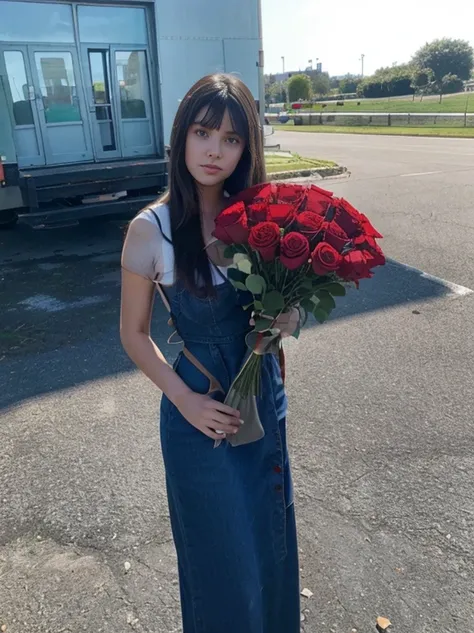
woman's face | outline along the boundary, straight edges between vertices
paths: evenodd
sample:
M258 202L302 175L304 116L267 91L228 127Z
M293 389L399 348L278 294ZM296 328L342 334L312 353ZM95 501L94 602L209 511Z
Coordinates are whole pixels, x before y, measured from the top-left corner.
M245 148L245 141L234 131L231 119L226 109L220 128L216 130L203 127L199 122L203 120L207 112L207 107L199 112L194 124L189 128L187 135L185 158L186 165L193 178L200 184L204 186L216 186L221 184L232 175L238 164Z

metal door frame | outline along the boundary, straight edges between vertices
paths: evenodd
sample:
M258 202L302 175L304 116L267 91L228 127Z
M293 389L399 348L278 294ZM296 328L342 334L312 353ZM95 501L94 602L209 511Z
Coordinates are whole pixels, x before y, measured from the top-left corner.
M93 155L94 162L106 161L111 158L116 159L122 158L121 132L118 118L118 114L115 100L114 81L111 59L111 44L103 44L85 43L79 45L80 53L80 58L84 80L84 86L86 94L87 110L90 127L92 131ZM103 149L99 123L96 117L96 105L93 101L93 88L92 75L89 60L89 50L94 51L107 51L108 56L107 67L109 83L110 103L115 140L116 149L107 151Z
M52 165L87 162L93 161L92 143L90 132L90 123L84 95L82 75L80 71L80 67L76 44L55 44L31 43L26 45L32 76L33 85L35 89L36 100L36 105L47 165ZM40 82L35 59L35 53L69 53L71 57L80 115L82 120L75 122L47 123L44 111L43 101ZM70 161L64 160L58 163L55 159L48 137L48 126L63 127L77 125L83 126L87 155L79 159L75 159Z
M120 146L123 158L128 158L138 156L146 156L156 153L155 123L153 113L153 103L151 94L152 92L151 87L152 79L150 61L151 53L150 48L150 44L135 45L131 44L110 44L110 63L112 72L113 84L112 88L114 92L115 109L120 132L119 136L120 140ZM145 104L147 115L146 119L150 127L151 147L153 152L135 153L126 153L123 142L122 125L122 118L120 108L120 100L119 84L117 70L117 66L115 62L115 52L127 52L143 51L145 55L145 65L147 76L147 93L145 97ZM141 121L144 119L136 119Z
M34 128L39 154L36 159L24 164L20 164L20 167L46 166L46 149L38 110L36 104L36 88L27 44L20 44L0 42L0 72L5 78L9 85L9 80L4 56L4 52L22 52L29 93L29 100L33 118L33 125L21 126L16 124L13 112L13 101L11 93L11 89L7 90L6 98L12 111L12 121L14 129L19 128L33 127ZM20 159L17 150L17 154L19 161Z

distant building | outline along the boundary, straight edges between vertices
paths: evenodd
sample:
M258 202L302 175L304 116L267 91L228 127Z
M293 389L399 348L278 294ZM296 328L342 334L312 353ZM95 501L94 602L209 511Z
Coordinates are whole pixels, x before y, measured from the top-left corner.
M304 74L308 75L309 77L313 77L318 74L322 73L322 64L318 63L316 69L308 68L304 70L289 71L282 73L271 74L272 78L274 78L277 83L286 82L290 78L295 75Z

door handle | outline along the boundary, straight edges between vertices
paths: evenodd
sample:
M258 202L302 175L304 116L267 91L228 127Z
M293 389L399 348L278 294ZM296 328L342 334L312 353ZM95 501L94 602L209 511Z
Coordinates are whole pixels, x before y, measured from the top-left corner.
M35 97L35 99L38 105L38 110L40 111L44 111L45 109L44 101L43 100L43 96L41 95L36 94Z

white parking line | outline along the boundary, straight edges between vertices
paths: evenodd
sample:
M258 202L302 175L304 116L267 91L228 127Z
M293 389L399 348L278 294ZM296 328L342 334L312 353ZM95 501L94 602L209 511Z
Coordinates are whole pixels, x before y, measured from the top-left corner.
M430 175L444 173L441 171L431 171L429 172L422 172L414 173L402 174L398 177L413 177Z
M423 278L443 286L452 293L457 296L466 296L474 293L474 290L435 276L404 263L388 258L388 263L394 266L400 266L412 272L419 274Z

